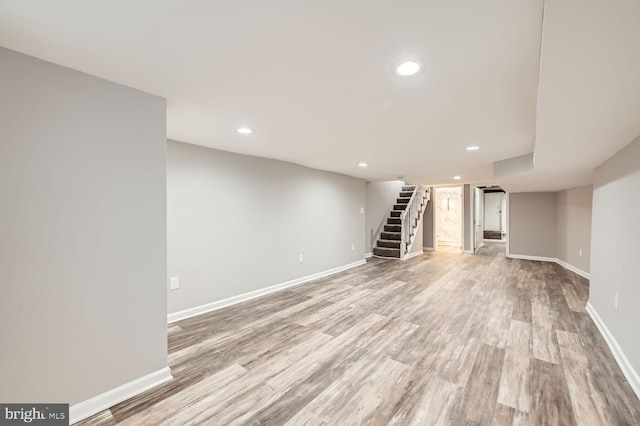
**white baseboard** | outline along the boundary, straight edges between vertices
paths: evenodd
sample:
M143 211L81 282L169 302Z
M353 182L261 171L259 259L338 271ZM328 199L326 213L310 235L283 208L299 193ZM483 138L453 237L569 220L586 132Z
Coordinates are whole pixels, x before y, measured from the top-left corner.
M199 315L265 295L284 289L295 286L320 278L330 275L355 267L366 264L366 259L362 260L299 278L271 286L206 304L169 314L167 320L171 323Z
M561 260L556 258L535 256L522 255L512 254L507 254L506 257L510 258L528 260L540 261L556 263L561 266L587 279L590 279L590 274L580 269Z
M367 259L373 257L373 252L370 252L365 254L365 259Z
M172 380L173 379L169 366L132 381L87 400L71 406L69 414L70 416L70 424L74 424L89 417L150 389Z
M460 251L464 254L474 254L474 251L472 250L462 250Z
M431 247L423 247L423 251L435 251L435 248Z
M522 255L514 254L507 254L506 257L510 258L526 260L549 262L555 263L556 262L556 258L537 256Z
M411 253L405 256L402 260L407 260L420 255L424 254L423 250L418 251L413 253Z
M565 268L587 279L590 279L590 274L574 266L569 264L566 262L559 259L556 259L556 263L557 263Z
M635 370L614 337L595 310L593 306L588 302L585 310L588 312L607 344L627 380L638 398L640 399L640 375Z

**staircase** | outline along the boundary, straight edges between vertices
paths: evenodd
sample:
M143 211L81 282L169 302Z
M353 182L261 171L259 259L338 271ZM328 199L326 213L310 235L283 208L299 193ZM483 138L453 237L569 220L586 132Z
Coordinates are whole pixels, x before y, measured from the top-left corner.
M378 257L402 259L408 254L414 239L415 231L419 224L426 205L429 200L429 193L428 189L414 185L404 185L391 211L386 223L373 250L373 254Z

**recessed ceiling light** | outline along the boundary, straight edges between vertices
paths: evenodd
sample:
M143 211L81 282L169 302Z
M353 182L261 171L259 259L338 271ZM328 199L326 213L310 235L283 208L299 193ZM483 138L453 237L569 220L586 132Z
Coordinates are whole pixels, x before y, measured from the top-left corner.
M479 150L479 146L477 146L473 145L475 146L470 146L466 147L466 150L469 151L475 151Z
M456 180L461 180L462 178L461 176L457 175L458 176L454 176L453 179Z
M421 66L417 63L412 61L408 61L399 65L396 70L399 75L404 76L409 76L414 74L418 72Z
M368 163L364 162L360 162L359 161L358 166L363 168L368 166Z
M237 132L241 134L245 134L246 135L251 134L254 132L253 129L246 127L241 127L237 129Z

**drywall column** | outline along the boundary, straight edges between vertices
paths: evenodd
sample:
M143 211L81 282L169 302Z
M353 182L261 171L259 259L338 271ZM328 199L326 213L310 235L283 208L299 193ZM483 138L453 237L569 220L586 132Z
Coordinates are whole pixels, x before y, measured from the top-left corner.
M74 405L154 372L167 379L166 274L166 128L164 99L2 48L0 48L0 191L0 269L2 273L2 295L0 299L0 402L60 402Z
M541 258L541 260L555 260L556 256L557 204L557 192L539 192L537 193L510 193L509 198L509 255L533 258Z
M434 213L433 213L435 198L435 188L430 186L430 200L426 206L424 214L424 218L422 222L423 230L423 248L426 250L435 250L434 240L436 233L434 218Z
M585 275L589 273L590 269L591 226L593 186L589 185L581 187L558 192L557 197L557 256L559 260L581 271Z
M595 169L593 201L591 258L590 306L605 330L605 334L621 362L626 375L638 395L640 395L640 339L638 339L638 324L640 324L640 292L638 262L640 258L640 227L638 223L640 207L640 137ZM615 294L619 295L619 309L614 306Z
M463 233L462 231L463 239L463 247L462 251L465 253L473 253L473 246L472 248L473 241L470 230L471 223L473 222L473 211L471 203L471 187L468 183L463 186Z

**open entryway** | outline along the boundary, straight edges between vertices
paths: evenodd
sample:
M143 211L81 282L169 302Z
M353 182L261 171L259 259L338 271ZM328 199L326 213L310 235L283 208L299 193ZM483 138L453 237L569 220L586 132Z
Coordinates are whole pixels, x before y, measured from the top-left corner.
M506 195L503 189L497 188L486 188L483 190L484 194L484 221L483 240L498 240L503 241L506 234Z
M435 189L435 199L434 206L435 214L436 236L435 240L436 246L449 246L462 247L462 225L463 221L462 198L462 187L440 187Z
M507 233L507 195L503 189L497 186L475 186L473 189L473 242L474 252L477 252L486 242L506 241Z

